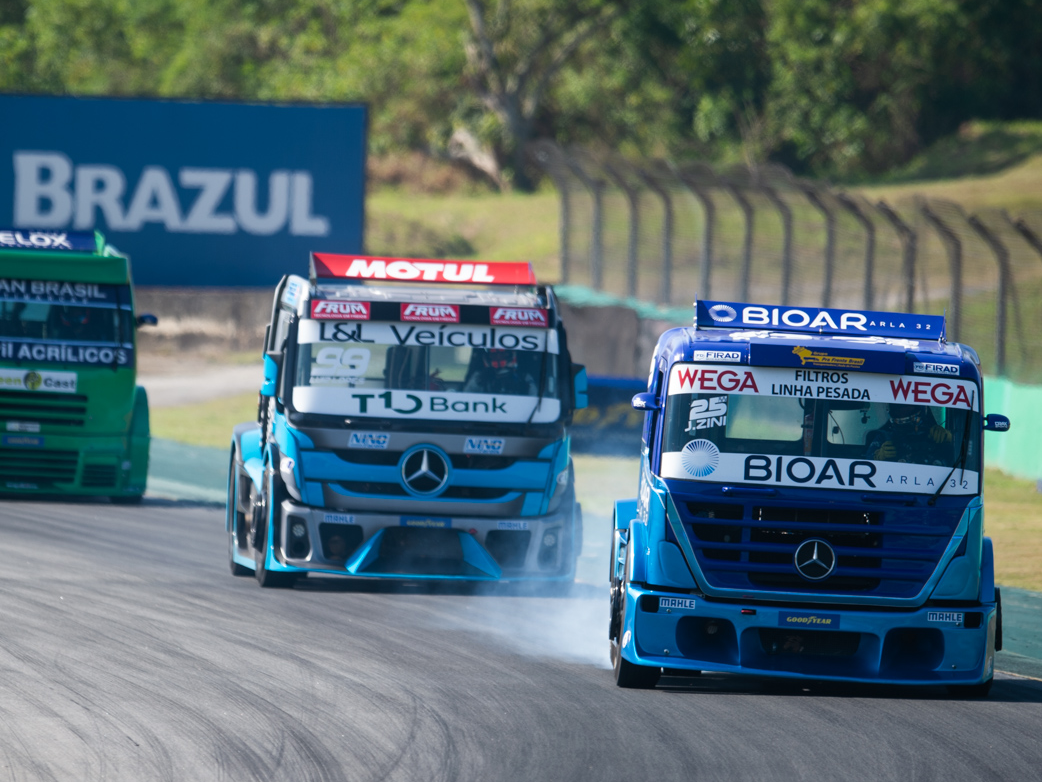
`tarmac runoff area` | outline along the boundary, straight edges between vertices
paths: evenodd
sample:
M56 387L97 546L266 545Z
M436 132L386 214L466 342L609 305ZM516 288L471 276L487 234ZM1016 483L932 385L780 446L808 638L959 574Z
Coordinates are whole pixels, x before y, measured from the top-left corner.
M152 439L147 493L151 498L224 505L229 454L226 450L188 445L168 440ZM165 407L196 403L256 390L260 386L262 369L259 365L221 365L172 362L163 371L140 375L138 382L148 390L150 406ZM1042 680L1042 594L1003 586L1004 650L997 653L996 670ZM602 587L608 561L607 536L602 533L609 521L588 514L585 519L584 542L585 548L579 562L577 582L593 587Z

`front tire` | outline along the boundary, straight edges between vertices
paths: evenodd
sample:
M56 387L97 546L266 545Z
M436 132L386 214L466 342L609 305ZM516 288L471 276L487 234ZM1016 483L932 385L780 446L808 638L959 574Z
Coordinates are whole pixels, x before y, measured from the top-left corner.
M656 686L661 675L661 668L638 665L627 661L622 655L621 651L626 633L624 626L626 611L626 575L629 571L629 561L632 551L628 550L622 578L616 577L613 571L611 591L609 635L610 639L610 652L614 678L618 687L630 689L650 689Z
M266 569L267 554L272 543L274 514L278 512L285 491L281 485L281 480L269 467L265 472L260 506L256 515L260 518L255 520L255 567L254 574L261 588L284 588L291 587L297 579L296 573L272 572Z

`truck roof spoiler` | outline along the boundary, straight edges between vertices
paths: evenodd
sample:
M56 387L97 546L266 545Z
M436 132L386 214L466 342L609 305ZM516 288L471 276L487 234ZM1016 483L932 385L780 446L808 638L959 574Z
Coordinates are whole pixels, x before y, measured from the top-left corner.
M531 263L525 262L488 262L380 257L312 252L310 260L310 281L313 285L318 280L401 282L473 284L523 286L535 286L537 282Z

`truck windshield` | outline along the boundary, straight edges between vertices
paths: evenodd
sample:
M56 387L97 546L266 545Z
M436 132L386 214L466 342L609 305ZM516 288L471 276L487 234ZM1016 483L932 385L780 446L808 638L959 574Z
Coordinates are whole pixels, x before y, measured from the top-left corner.
M775 368L729 368L677 364L671 374L663 434L662 473L665 478L841 489L934 493L956 465L960 467L949 477L943 493L966 494L978 492L980 415L978 389L971 381L947 378L894 376L849 372L820 372Z
M129 286L119 286L45 281L0 280L0 358L63 363L129 363L134 330Z
M302 412L357 416L426 418L514 422L546 422L556 420L560 412L558 387L556 332L544 329L511 329L474 326L418 327L414 324L302 322L298 334L299 345L293 401L294 407Z

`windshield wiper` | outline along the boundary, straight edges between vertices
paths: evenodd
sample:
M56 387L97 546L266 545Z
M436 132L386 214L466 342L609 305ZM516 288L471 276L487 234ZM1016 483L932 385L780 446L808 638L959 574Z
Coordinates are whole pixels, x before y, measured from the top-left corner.
M956 469L964 469L965 461L967 457L968 442L970 433L969 428L972 411L967 410L963 433L960 455L958 460L944 480L939 486L927 503L931 507L935 505L938 498L954 473Z
M547 334L542 357L540 369L539 390L536 404L533 409L526 423L526 427L531 425L533 419L535 414L541 406L541 403L544 396L544 392L546 369L546 361L548 354L548 350L549 334Z

